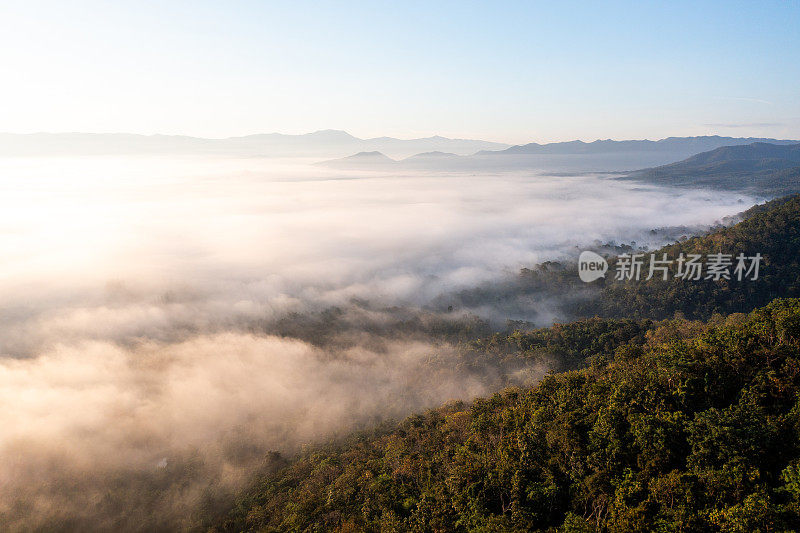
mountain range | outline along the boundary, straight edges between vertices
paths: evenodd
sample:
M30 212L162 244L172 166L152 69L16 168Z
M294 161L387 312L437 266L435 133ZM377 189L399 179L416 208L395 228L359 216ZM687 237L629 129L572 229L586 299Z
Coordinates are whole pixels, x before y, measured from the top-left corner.
M756 142L776 144L792 144L800 141L780 140L765 138L744 138L724 137L716 136L671 137L655 141L649 140L631 140L615 141L610 139L593 141L588 143L579 140L544 144L532 143L513 146L503 150L495 151L480 151L480 155L546 154L588 154L611 153L640 152L685 152L689 155L714 149L723 146L747 145Z
M771 198L800 192L800 143L791 144L785 141L770 143L758 142L720 147L694 155L680 161L628 173L618 179L636 180L656 185L703 188L745 192L767 198ZM340 169L365 170L388 170L421 169L446 171L480 167L481 162L486 163L486 156L461 156L452 153L438 152L421 153L401 160L395 160L378 151L358 153L347 157L320 162L320 165ZM699 146L707 142L690 139L685 145ZM619 148L620 145L632 146L628 141L604 146ZM571 156L564 154L560 157L578 157L577 153Z
M432 151L446 151L466 155L482 150L503 149L510 145L488 141L464 139L454 139L438 136L413 139L400 139L389 137L362 139L340 130L322 130L306 134L294 135L274 133L215 139L175 135L142 135L119 133L102 134L92 133L68 133L0 134L0 155L117 155L140 154L184 154L279 157L337 157L363 151L381 151L396 157L407 157L416 153Z
M574 141L543 144L533 143L514 146L496 142L468 139L455 139L438 136L412 139L381 137L362 139L340 130L322 130L296 135L273 133L214 139L177 135L143 135L119 133L46 133L18 134L0 133L0 156L85 155L217 155L235 157L260 157L337 158L323 163L332 167L359 169L398 167L437 170L499 170L532 169L550 172L628 171L664 165L703 152L726 146L748 145L757 142L779 145L796 144L800 141L712 136L688 137L672 137L656 141L646 140L599 140L591 142ZM383 159L372 152L381 152Z
M350 156L319 162L318 165L332 168L356 170L380 170L403 169L433 169L438 166L444 165L452 167L457 166L462 162L471 159L467 157L449 152L435 151L420 153L399 160L391 158L379 151L360 152Z
M545 172L562 172L566 173L627 171L664 165L704 152L727 146L742 146L758 142L781 146L795 144L800 141L756 138L739 138L715 136L673 137L657 141L643 140L599 140L592 142L575 141L543 144L531 143L494 151L482 150L468 156L454 150L448 150L451 154L426 153L400 161L396 161L373 154L369 157L362 153L320 163L334 168L366 170L371 168L382 170L394 167L413 168L442 171L455 170L537 170Z
M780 144L756 142L746 145L726 146L692 156L682 161L630 173L625 179L633 179L659 185L711 188L713 189L746 191L769 197L773 197L800 192L800 144Z

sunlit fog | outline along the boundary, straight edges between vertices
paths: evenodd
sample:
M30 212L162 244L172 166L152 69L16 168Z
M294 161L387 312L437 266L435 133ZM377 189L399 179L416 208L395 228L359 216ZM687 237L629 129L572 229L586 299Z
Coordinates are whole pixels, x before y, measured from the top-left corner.
M100 497L123 478L120 494L139 494L143 487L160 486L158 501L138 501L128 508L181 518L211 496L220 498L244 484L268 451L285 453L351 429L457 399L469 399L508 383L533 383L546 366L464 368L451 342L419 334L402 338L384 333L379 325L397 322L397 313L420 320L504 319L501 301L442 311L436 304L455 291L512 277L521 269L548 260L574 260L580 246L610 242L656 246L675 236L656 228L701 229L739 212L755 201L740 194L651 187L602 175L554 176L532 171L486 173L339 171L322 168L306 160L244 159L200 157L5 158L1 162L0 245L2 250L0 369L0 453L6 466L0 476L0 507L21 529L82 516L108 528L117 507ZM315 336L325 313L341 313L345 318L321 340ZM521 319L544 320L533 303ZM31 507L19 515L20 501Z
M800 60L800 3L771 0L756 2L365 2L1 0L0 22L0 533L485 532L800 531Z

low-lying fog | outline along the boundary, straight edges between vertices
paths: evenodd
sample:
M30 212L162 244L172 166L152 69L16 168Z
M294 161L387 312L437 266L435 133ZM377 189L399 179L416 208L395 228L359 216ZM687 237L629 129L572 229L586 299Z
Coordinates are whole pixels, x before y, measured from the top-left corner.
M359 320L388 324L385 309L423 310L441 294L495 280L547 259L576 259L578 246L610 241L657 245L668 236L650 229L677 226L701 227L748 208L755 200L737 194L656 188L597 176L556 177L525 172L383 173L327 170L301 162L254 159L85 157L81 158L0 158L0 465L0 520L12 530L196 528L210 508L223 505L271 449L290 455L300 446L366 424L456 399L469 399L515 379L533 379L545 369L530 368L505 377L501 368L478 372L461 367L457 349L442 340L388 336L357 327ZM345 312L354 299L362 303L349 320L354 332L333 331L348 342L313 342L315 321L302 318L337 307ZM455 309L455 316L475 311L489 319L503 320L502 311L487 304L477 309Z

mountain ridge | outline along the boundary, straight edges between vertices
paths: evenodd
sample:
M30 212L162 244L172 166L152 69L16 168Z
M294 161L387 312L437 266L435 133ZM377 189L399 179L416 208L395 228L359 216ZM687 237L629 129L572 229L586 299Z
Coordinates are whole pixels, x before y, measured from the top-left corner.
M643 169L631 173L620 179L630 179L658 185L701 187L725 190L752 192L767 196L776 197L800 192L800 144L778 144L755 142L747 145L727 146L697 154L680 161L656 167Z
M419 153L400 159L393 159L379 151L371 151L367 152L360 152L345 157L317 162L315 165L333 168L359 170L418 169L425 169L427 163L432 162L451 161L455 159L462 160L469 156L463 156L449 152L433 151Z
M74 132L52 133L43 132L22 134L0 133L0 155L108 155L131 154L186 154L275 157L341 157L354 152L379 151L388 153L395 157L407 157L421 152L436 151L448 151L466 155L484 149L506 148L508 144L472 139L453 139L440 136L406 139L388 137L358 138L342 130L327 129L301 134L263 133L222 138L206 138L181 135L110 133L90 133Z
M425 170L450 171L479 170L534 170L542 172L570 173L593 172L622 172L631 173L643 168L652 168L673 163L704 152L727 146L741 146L759 142L772 141L768 144L782 146L795 144L799 141L746 137L699 136L695 137L671 137L655 141L647 140L599 140L589 143L578 140L558 143L519 145L498 151L481 150L472 154L454 154L460 157L416 158L414 167ZM347 166L340 162L340 168ZM365 165L361 165L361 170L365 170Z
M688 149L704 151L723 146L750 144L756 142L763 142L773 144L794 144L800 141L768 138L744 137L724 137L716 135L711 136L669 137L657 140L624 140L600 139L589 142L578 140L542 144L532 143L512 146L506 149L495 151L480 151L480 155L535 154L552 154L605 153L635 149L641 150L658 150L666 148L675 149Z

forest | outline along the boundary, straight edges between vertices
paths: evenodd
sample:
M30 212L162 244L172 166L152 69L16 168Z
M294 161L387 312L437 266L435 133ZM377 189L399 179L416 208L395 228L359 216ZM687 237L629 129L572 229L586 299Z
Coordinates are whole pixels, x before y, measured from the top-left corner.
M385 427L350 437L347 441L309 452L260 482L213 531L531 531L774 531L800 528L800 389L800 299L779 299L746 315L734 314L706 322L676 319L657 322L592 320L528 334L518 333L507 341L533 357L539 349L554 349L572 357L586 356L584 368L549 375L533 388L510 388L468 405L456 403L410 417L394 428Z
M578 309L596 316L543 328L494 334L461 344L464 353L499 359L551 360L554 368L543 380L529 387L511 387L471 403L455 402L409 417L398 424L388 423L306 451L298 457L274 459L280 466L258 481L210 531L751 531L784 531L800 529L800 306L797 263L800 198L791 197L752 208L737 225L666 247L665 252L758 251L765 256L762 279L752 282L652 280L635 284L611 281L600 285L598 303ZM539 269L535 272L565 277L568 269Z

